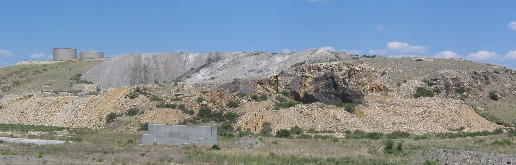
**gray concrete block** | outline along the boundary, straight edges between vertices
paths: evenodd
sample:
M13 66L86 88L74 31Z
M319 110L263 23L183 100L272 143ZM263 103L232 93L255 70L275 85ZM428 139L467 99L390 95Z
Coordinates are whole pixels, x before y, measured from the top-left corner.
M161 144L172 144L181 146L186 145L192 144L201 145L212 145L217 144L217 128L210 126L197 126L175 125L167 125L153 124L149 124L148 130L148 134L142 134L142 144L154 144L152 143Z

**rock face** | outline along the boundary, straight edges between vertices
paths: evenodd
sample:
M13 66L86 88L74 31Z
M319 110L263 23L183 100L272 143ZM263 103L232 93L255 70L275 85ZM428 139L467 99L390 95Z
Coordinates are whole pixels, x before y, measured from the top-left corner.
M347 54L343 53L333 53L321 48L322 49L310 49L294 53L285 53L281 54L273 53L252 52L244 53L220 53L216 52L187 54L187 53L144 54L128 54L115 57L102 63L83 74L81 78L92 82L100 86L104 89L125 86L131 86L144 84L165 83L171 83L175 81L197 82L217 82L230 81L237 78L262 77L269 77L280 71L285 70L298 63L314 63L332 61L345 59L351 57Z
M278 83L278 90L287 92L292 96L294 100L304 103L323 102L336 102L351 103L358 100L361 100L363 96L363 90L371 80L377 80L380 73L366 66L359 63L350 63L336 62L334 63L323 63L301 66L281 72L278 76L273 77Z

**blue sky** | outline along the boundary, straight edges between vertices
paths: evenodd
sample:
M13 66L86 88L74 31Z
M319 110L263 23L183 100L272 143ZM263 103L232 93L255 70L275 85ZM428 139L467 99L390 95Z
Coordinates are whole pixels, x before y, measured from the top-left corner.
M452 58L463 58L475 61L500 64L516 69L516 1L512 0L355 0L229 0L225 1L197 0L108 0L33 0L1 0L0 5L0 67L12 65L24 60L49 60L53 48L76 48L80 51L87 50L103 51L107 57L127 53L154 53L222 51L226 52L255 51L275 52L298 51L311 48L324 47L336 51L345 51L355 54L374 54L392 57L414 56Z

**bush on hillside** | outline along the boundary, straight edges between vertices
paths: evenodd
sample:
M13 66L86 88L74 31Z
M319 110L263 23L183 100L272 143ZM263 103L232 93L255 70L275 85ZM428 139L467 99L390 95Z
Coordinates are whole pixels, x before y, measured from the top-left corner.
M113 113L109 113L106 117L106 121L107 123L112 122L116 121L114 120L119 116L117 114L112 112Z
M230 100L227 104L228 107L235 108L239 107L239 102L232 100Z
M413 96L414 98L425 97L432 97L434 96L434 92L431 90L429 90L423 87L418 87L417 89L416 87L416 92Z
M134 116L139 114L141 110L138 108L131 108L127 111L127 115L130 116Z
M500 98L499 97L496 93L495 91L491 91L490 93L489 91L489 98L492 100L496 101Z
M289 138L291 137L291 133L290 131L285 129L280 129L282 130L278 130L276 133L276 137L283 138Z
M298 126L297 125L293 127L292 127L290 131L293 135L298 135L303 134L303 130Z
M395 131L391 133L386 135L387 138L392 139L408 138L410 137L410 134L406 132L399 131Z
M464 87L459 87L461 88L458 88L454 91L459 94L462 94L467 91L466 90Z
M262 125L262 130L260 132L261 134L266 135L271 135L272 133L272 129L271 125L272 127L271 123L267 122L264 122Z

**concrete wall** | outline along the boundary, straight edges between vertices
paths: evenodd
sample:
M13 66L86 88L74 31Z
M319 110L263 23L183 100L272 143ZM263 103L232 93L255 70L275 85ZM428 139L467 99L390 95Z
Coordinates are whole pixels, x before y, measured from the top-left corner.
M167 125L153 124L149 124L148 129L148 134L142 135L142 144L154 144L152 143L161 144L172 144L181 146L193 144L198 145L212 145L217 144L217 128L209 126L197 126L175 125Z

